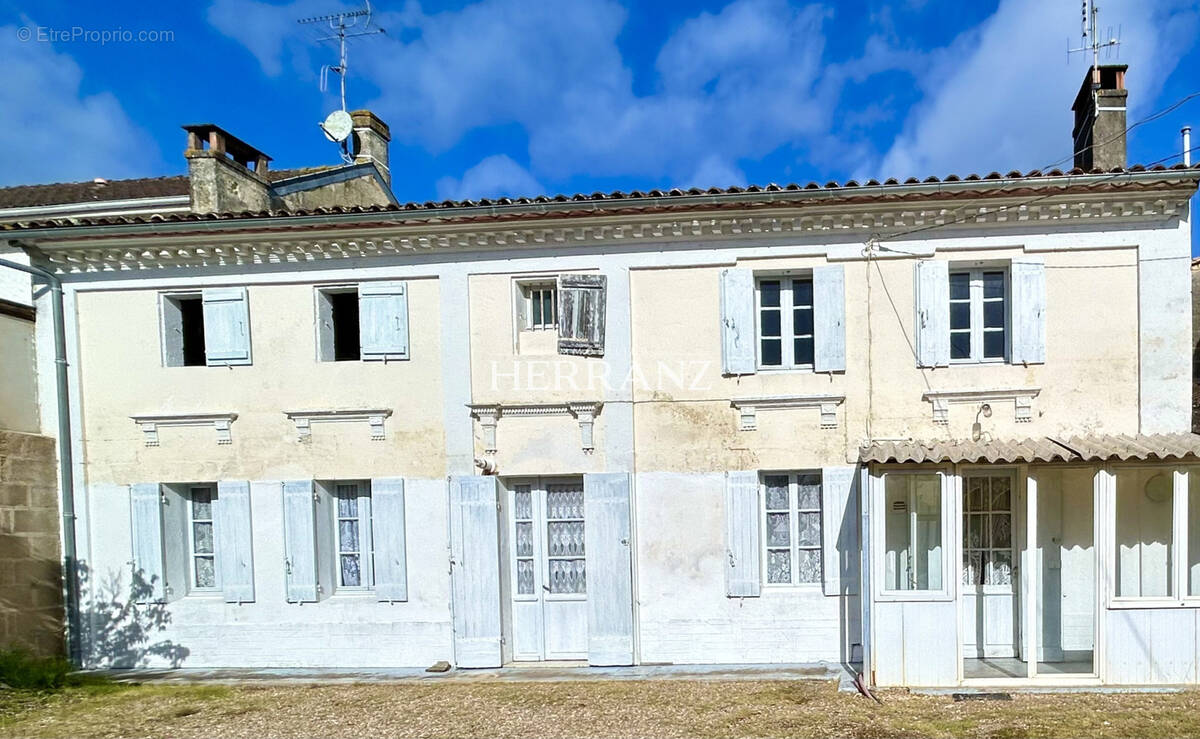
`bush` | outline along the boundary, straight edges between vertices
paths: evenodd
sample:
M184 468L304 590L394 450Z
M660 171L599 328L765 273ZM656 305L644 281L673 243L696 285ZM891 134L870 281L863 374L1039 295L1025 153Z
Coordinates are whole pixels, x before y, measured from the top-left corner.
M12 689L35 690L51 690L82 683L81 678L72 674L75 668L69 661L61 657L36 657L20 649L0 650L0 682Z

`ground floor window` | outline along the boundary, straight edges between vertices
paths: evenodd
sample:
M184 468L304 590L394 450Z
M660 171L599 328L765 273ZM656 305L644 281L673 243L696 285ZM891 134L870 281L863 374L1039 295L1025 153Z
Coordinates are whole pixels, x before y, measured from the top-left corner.
M822 583L822 576L821 477L819 472L769 473L762 476L763 513L765 580L768 585L790 585Z
M884 504L884 522L885 556L883 589L894 591L940 591L943 587L943 560L941 478L938 473L888 473L885 477Z
M1115 592L1116 597L1170 597L1173 593L1173 513L1174 509L1173 472L1168 468L1130 468L1116 470L1115 537L1116 541Z

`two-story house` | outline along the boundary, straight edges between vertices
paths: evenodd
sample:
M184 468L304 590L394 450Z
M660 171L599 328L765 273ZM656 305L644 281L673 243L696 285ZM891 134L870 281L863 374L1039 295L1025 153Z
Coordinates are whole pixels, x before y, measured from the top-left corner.
M74 478L75 541L82 577L77 629L89 664L174 664L189 667L403 667L446 660L460 667L494 667L521 661L573 661L587 665L857 662L875 685L1196 683L1200 651L1200 439L1190 433L1190 210L1200 168L1124 167L1124 141L1094 132L1125 129L1123 68L1111 67L1077 98L1076 169L960 177L456 202L315 207L302 203L260 212L194 208L208 190L192 173L192 211L148 216L52 218L0 226L7 240L59 274L64 287ZM111 603L135 601L155 622L132 642L111 639ZM211 155L212 166L236 183L244 165Z

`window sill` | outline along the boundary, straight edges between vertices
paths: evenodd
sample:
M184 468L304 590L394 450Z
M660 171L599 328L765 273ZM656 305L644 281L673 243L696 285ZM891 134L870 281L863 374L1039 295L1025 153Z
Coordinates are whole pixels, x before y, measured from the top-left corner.
M955 595L940 591L887 591L875 594L874 598L875 602L955 602Z
M948 366L1016 366L1007 359L982 359L978 360L972 359L950 359Z
M369 599L373 600L377 597L374 588L368 589L364 588L351 590L347 589L338 589L330 596L330 600L356 600Z
M1107 604L1108 610L1153 609L1167 609L1190 608L1200 609L1200 598L1194 596L1185 599L1171 598L1111 598Z
M197 602L215 602L213 601L225 602L223 592L219 590L194 590L187 593L182 600Z
M800 365L796 366L757 366L756 371L760 373L777 374L795 373L798 374L816 374L815 368L811 365Z
M824 587L823 583L805 583L795 584L767 583L763 582L761 587L763 594L772 593L784 594L795 593L819 593L823 594Z

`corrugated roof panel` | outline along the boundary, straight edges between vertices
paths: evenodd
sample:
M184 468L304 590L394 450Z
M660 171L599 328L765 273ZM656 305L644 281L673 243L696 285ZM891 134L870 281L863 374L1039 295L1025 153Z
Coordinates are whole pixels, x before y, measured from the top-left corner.
M922 441L916 440L875 442L860 450L860 461L864 463L1008 463L1127 461L1155 461L1200 459L1200 435L1188 433L1145 435L1101 435L1075 436L1065 440L1049 437L1028 438L1023 440L1004 440L972 441L944 440Z

